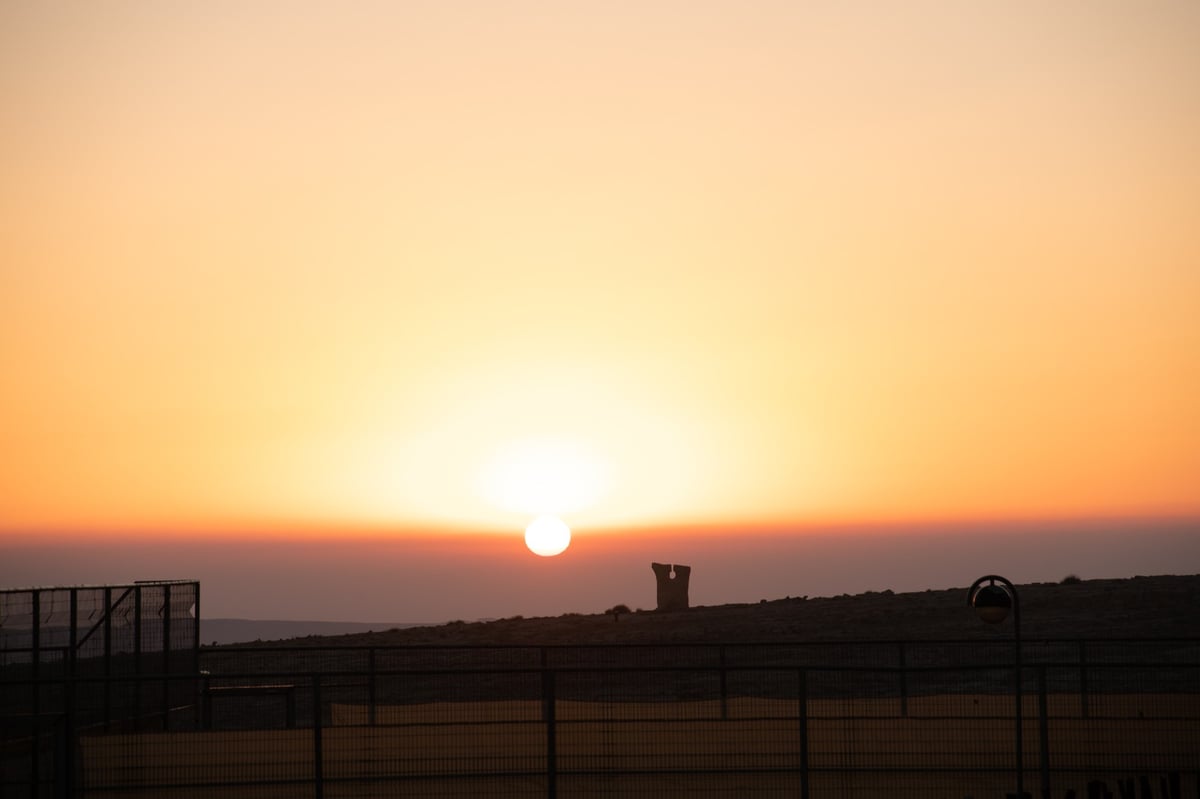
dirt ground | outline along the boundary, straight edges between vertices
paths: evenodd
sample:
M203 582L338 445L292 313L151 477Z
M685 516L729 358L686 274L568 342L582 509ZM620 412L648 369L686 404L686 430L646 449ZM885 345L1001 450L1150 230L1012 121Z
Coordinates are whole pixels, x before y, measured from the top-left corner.
M896 700L816 701L809 704L802 737L795 704L746 697L731 699L723 720L716 705L561 702L555 735L555 768L566 786L575 781L580 795L606 795L597 784L619 783L618 795L795 796L802 761L816 783L829 783L814 795L865 796L935 796L996 795L1012 768L1012 721L994 715L1001 697L934 697L902 718ZM329 795L396 796L403 788L434 787L439 777L460 787L463 780L493 781L483 795L513 795L514 782L527 781L536 796L547 771L547 734L540 703L489 702L380 707L380 726L363 726L364 708L333 707L332 724L322 731L322 764ZM184 798L205 787L227 797L259 797L282 782L299 789L314 780L314 733L309 729L91 735L80 738L84 781L96 796L135 796L140 788ZM1115 716L1089 720L1057 714L1071 705L1071 697L1051 697L1052 716L1045 730L1056 792L1079 783L1079 775L1097 771L1193 773L1197 764L1194 746L1195 695L1157 697L1156 707L1189 706L1177 719L1140 718L1147 696L1110 697ZM1026 725L1025 755L1028 764L1038 763L1040 728L1031 720ZM945 712L974 705L978 710L971 716Z

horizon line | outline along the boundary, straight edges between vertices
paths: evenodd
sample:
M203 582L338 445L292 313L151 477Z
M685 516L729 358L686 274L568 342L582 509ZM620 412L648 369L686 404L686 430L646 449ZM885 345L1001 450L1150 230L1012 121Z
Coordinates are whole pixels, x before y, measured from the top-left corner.
M771 520L735 519L606 524L571 523L572 532L579 536L607 538L626 535L697 536L709 537L733 533L761 536L843 534L849 532L864 534L911 533L944 534L956 529L979 530L1051 528L1061 531L1083 528L1115 529L1127 525L1166 527L1200 524L1200 510L1176 512L1045 514L998 514L927 516L903 518L882 517L789 519ZM237 538L244 541L285 540L317 541L334 538L344 541L376 541L437 538L449 541L520 535L523 528L494 525L442 523L408 523L395 525L301 521L266 523L247 522L240 524L211 524L100 525L77 528L54 525L0 526L0 537L14 543L20 539L93 540L97 536L112 536L125 540L166 536L173 541L189 541L202 538L224 541ZM559 514L569 522L571 514Z

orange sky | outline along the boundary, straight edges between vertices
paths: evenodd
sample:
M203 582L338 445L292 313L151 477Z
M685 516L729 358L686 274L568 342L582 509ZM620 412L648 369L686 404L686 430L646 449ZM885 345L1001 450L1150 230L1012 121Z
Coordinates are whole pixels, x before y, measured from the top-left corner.
M1200 6L1193 2L819 4L762 2L480 2L0 4L0 530L237 530L276 528L513 530L544 508L581 527L1198 514L1200 505Z

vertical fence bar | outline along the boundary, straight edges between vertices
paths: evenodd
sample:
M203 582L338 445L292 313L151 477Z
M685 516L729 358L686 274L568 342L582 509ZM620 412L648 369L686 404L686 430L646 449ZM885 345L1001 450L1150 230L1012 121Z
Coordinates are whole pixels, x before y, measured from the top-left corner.
M31 642L31 675L34 682L33 703L33 712L36 717L40 711L40 686L39 682L41 667L41 591L36 589L31 592L32 619Z
M142 588L139 584L134 587L134 639L133 644L135 659L135 672L139 675L142 671L141 655L142 653L142 613L143 609L142 594Z
M200 670L200 645L201 641L200 628L201 619L200 596L200 582L193 583L194 599L194 625L192 647L193 645L193 659L192 672L198 674Z
M372 646L368 651L368 670L369 674L368 681L368 723L371 727L376 725L376 650Z
M313 759L314 791L315 799L323 799L324 794L323 773L323 710L321 692L321 678L319 674L313 674L311 678L311 688L313 736Z
M1041 790L1042 799L1050 799L1050 759L1048 709L1047 671L1046 665L1039 665L1037 669L1038 692L1039 728L1039 759Z
M798 712L800 747L800 799L809 799L810 794L809 777L809 742L807 670L801 669L797 672L798 680Z
M110 730L112 718L112 617L113 609L111 587L105 587L104 592L103 644L104 650L103 658L104 692L103 705L105 731Z
M727 720L728 716L727 701L727 681L726 658L726 648L723 644L718 647L719 661L720 706L721 720Z
M135 728L141 729L141 711L143 687L141 677L143 671L142 654L142 616L143 606L141 585L134 585L134 619L133 642L134 668L135 678L132 683L133 704L132 709L132 717Z
M1087 719L1090 714L1089 701L1087 641L1079 640L1078 645L1079 673L1080 690L1081 712L1082 718Z
M33 731L30 756L30 796L34 799L39 798L40 764L40 753L42 736L40 708L41 687L40 676L40 627L41 623L40 612L40 590L34 589L31 593L32 619L31 642L32 712L31 727Z
M546 763L547 795L548 799L557 799L556 714L556 689L554 672L545 667L545 650L543 650L542 686L543 702L543 715L546 728Z
M1014 638L1015 642L1014 661L1014 693L1016 786L1016 793L1017 799L1024 799L1024 745L1023 740L1024 730L1023 707L1023 670L1020 631L1019 624L1019 612L1015 612L1014 617ZM1017 601L1014 593L1014 608Z
M163 676L161 701L162 705L162 725L164 731L169 730L170 711L171 707L170 696L171 683L167 676L172 673L171 662L171 628L172 606L171 584L167 583L162 586L163 596L161 633L163 641L162 646L162 672Z
M73 677L76 673L76 651L78 644L77 616L78 612L78 588L70 588L68 610L69 614L68 639L68 649L66 666L68 675Z
M900 697L900 708L902 717L908 717L908 690L907 667L907 647L905 642L901 641L898 646L899 685Z
M61 730L62 734L61 746L55 756L56 790L61 790L64 797L74 797L73 779L74 773L73 757L75 742L75 718L78 630L78 588L72 587L69 591L68 611L69 615L68 634L68 648L65 665L66 669L63 687L63 698L64 704Z
M193 615L192 656L191 673L197 677L193 693L193 722L197 727L202 723L201 716L202 691L205 684L201 674L200 661L201 630L200 583L197 581L192 583L193 599Z
M162 586L163 593L161 613L162 617L161 632L163 641L162 648L162 674L171 674L171 644L172 610L171 605L172 597L171 584L167 583Z

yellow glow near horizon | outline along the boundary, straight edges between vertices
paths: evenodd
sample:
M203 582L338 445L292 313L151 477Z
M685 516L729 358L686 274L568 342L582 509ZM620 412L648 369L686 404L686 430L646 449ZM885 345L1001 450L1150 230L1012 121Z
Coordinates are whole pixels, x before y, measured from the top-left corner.
M580 511L592 506L601 500L608 487L608 476L602 463L593 455L574 442L550 439L528 439L510 443L503 448L487 464L481 474L481 488L488 500L506 510L542 514L562 514Z
M350 14L330 3L300 0L285 10L200 4L0 5L0 453L0 529L239 529L290 522L380 530L427 526L516 531L542 506L561 506L576 529L665 524L1200 513L1200 306L1200 197L1200 5L1182 0L1153 4L908 4L870 8L754 2L620 4L505 2L366 5Z

